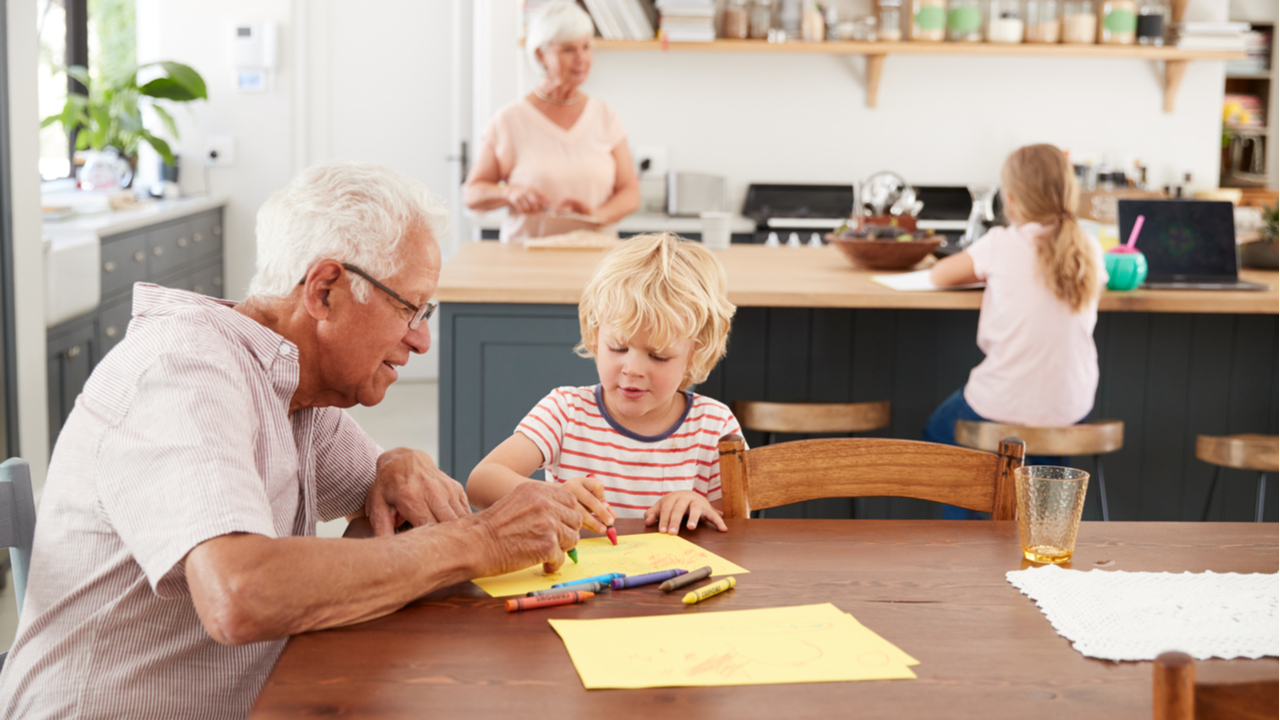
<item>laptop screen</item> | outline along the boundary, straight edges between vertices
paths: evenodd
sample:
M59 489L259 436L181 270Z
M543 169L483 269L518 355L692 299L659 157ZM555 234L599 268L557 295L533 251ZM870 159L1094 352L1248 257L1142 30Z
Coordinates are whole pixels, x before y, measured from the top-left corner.
M1225 201L1120 199L1118 203L1119 235L1121 242L1127 242L1137 216L1146 217L1135 246L1145 254L1148 265L1148 281L1237 280L1237 253L1235 241L1233 204Z

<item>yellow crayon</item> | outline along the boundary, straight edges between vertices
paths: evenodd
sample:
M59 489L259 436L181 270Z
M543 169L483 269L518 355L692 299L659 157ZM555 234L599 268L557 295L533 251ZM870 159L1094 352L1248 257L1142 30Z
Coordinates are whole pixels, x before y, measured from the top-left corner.
M736 586L736 578L730 577L686 594L683 599L683 604L694 604L732 588Z

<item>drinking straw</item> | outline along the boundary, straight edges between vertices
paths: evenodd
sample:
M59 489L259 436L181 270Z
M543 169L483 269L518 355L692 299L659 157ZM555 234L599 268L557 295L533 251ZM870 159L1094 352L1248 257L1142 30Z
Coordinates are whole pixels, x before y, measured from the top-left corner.
M1127 243L1127 248L1133 249L1141 229L1145 221L1145 215L1138 215L1136 219Z

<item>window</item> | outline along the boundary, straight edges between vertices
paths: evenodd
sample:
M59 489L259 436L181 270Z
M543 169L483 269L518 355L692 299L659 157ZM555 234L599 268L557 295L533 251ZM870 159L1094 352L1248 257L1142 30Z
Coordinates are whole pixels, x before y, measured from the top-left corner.
M42 118L62 112L68 92L83 92L84 88L66 75L66 66L87 66L91 78L132 72L136 64L135 0L36 0L38 7L39 76L38 83L39 111ZM43 180L71 177L74 160L69 137L60 123L41 129L39 169Z

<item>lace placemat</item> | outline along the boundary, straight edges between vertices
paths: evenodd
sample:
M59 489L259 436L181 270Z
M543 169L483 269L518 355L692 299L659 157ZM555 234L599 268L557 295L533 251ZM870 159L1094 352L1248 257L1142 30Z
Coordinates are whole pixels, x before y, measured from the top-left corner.
M1035 602L1055 629L1085 656L1116 661L1152 660L1165 651L1182 651L1200 660L1211 658L1255 658L1280 655L1280 577L1276 574L1158 573L1091 570L1086 572L1049 565L1006 573L1007 580Z

